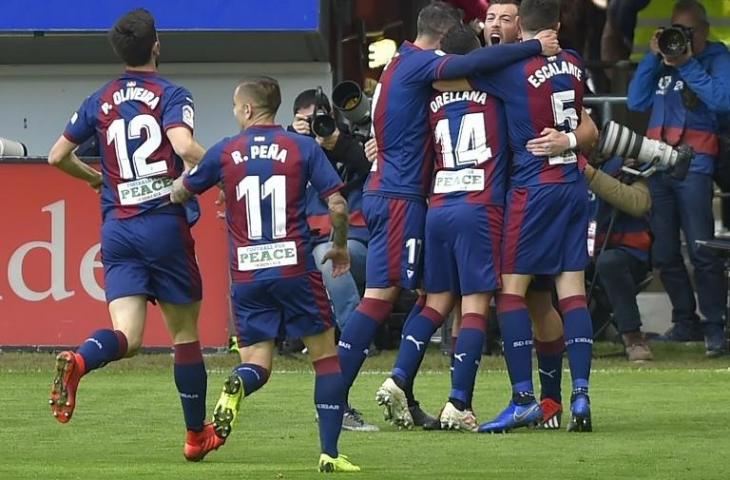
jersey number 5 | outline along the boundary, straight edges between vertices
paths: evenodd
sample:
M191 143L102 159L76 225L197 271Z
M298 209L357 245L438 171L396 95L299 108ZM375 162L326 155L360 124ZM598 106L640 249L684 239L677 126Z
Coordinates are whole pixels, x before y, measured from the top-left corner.
M286 218L286 177L282 175L273 175L261 184L259 176L248 176L243 178L236 187L236 196L238 201L245 199L246 213L248 228L248 239L253 240L258 240L263 238L262 212L261 201L271 196L271 209L272 235L273 239L285 238L287 233Z
M162 136L160 127L154 116L147 114L142 114L134 117L126 127L124 119L117 119L112 122L107 130L107 145L114 144L121 179L129 179L142 178L161 174L167 172L167 161L161 160L149 163L148 158L161 146ZM146 133L146 139L132 154L132 162L130 162L127 146L127 140L140 139L143 129Z
M563 132L570 132L574 130L578 127L579 117L575 105L575 90L566 90L553 93L551 97L555 124L556 128ZM577 157L574 151L568 150L559 155L549 157L549 164L554 165L569 164L577 162Z

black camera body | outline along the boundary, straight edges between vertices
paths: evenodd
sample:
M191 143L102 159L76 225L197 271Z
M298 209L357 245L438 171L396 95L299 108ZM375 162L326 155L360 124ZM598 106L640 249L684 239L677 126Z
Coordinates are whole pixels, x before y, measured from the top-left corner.
M693 34L693 29L679 24L675 24L670 27L663 30L658 38L658 46L661 53L668 57L675 57L685 54L688 50L692 42Z
M320 85L316 90L314 111L311 117L308 118L308 122L310 129L310 136L313 137L317 136L325 138L330 136L335 132L336 126L335 120L330 114L329 107L329 103L326 98Z

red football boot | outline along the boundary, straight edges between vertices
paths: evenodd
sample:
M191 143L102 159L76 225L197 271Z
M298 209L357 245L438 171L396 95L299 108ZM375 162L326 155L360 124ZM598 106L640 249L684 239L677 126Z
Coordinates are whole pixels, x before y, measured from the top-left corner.
M563 408L561 404L550 398L545 398L541 400L540 405L543 412L543 419L540 425L544 429L560 429L561 420Z
M76 391L80 380L84 372L84 359L79 355L70 351L63 351L56 356L56 375L53 381L49 402L53 416L61 423L65 423L69 422L74 412Z
M212 423L207 423L201 432L187 431L186 440L184 448L184 456L188 461L197 462L202 460L210 452L217 449L225 443L225 439L220 437L216 433Z

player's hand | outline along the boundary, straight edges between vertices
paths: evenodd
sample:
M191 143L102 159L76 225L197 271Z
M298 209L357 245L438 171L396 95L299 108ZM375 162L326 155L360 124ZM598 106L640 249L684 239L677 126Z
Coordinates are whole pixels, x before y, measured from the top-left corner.
M193 196L192 192L188 191L183 184L183 175L174 180L170 197L172 203L183 204Z
M378 148L375 138L371 138L365 143L364 150L367 159L372 163L377 160Z
M659 51L658 39L664 30L664 29L665 28L661 27L655 31L650 40L650 45L649 43L650 50L652 53L656 55L661 54L660 49Z
M546 128L541 131L541 136L537 138L528 141L526 145L526 149L535 156L555 156L561 154L570 148L570 142L567 135L553 128Z
M220 186L218 197L214 202L216 206L223 209L223 211L217 209L216 216L220 219L226 219L225 208L225 203L226 199L225 192L222 187L222 185L218 185Z
M292 127L296 133L304 135L310 135L311 133L310 126L308 121L308 117L298 114L297 114L292 124Z
M325 264L328 260L332 260L332 275L334 279L348 272L350 268L350 261L349 252L346 247L340 247L334 246L323 256L322 264Z
M560 45L558 41L558 36L556 31L552 30L545 30L538 33L534 38L540 41L542 48L542 55L547 56L553 56L558 54L561 50Z
M94 179L88 182L89 186L98 193L100 193L103 182L103 176L99 173Z

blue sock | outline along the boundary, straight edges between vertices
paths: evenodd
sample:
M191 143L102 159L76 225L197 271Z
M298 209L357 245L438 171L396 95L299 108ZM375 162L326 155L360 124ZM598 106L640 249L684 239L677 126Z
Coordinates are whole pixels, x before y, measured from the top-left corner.
M342 377L347 395L359 371L367 356L367 352L374 338L377 329L390 315L393 305L386 301L365 297L349 317L344 330L341 335L338 345L338 354L342 370Z
M174 372L175 382L180 396L187 429L196 432L202 431L205 418L206 408L207 375L199 342L194 342L174 345Z
M532 395L534 391L532 380L532 347L533 343L530 316L523 296L508 294L498 294L497 301L498 319L503 340L504 355L514 394L527 394Z
M545 398L549 398L561 404L562 357L565 346L565 340L562 336L555 340L547 342L540 341L536 339L534 343L537 357L539 376L541 387L541 399Z
M392 373L393 378L395 379L401 388L411 385L417 371L424 357L430 339L443 322L444 318L440 313L429 307L424 307L419 315L415 316L403 329L401 342L397 358Z
M481 357L486 335L486 328L487 320L485 316L472 313L463 315L459 334L452 357L455 361L452 376L452 388L449 400L459 408L464 409L469 407L474 388L475 380Z
M565 332L565 343L571 374L573 390L579 389L588 391L592 357L593 332L591 319L587 308L585 296L578 295L559 300L560 309L563 315Z
M341 431L343 414L346 407L345 390L342 378L339 359L336 355L313 362L316 376L315 383L314 400L319 419L318 421L321 447L322 452L334 458L338 457L338 439Z
M127 352L127 337L120 331L115 331L108 329L101 329L96 331L80 345L76 352L84 358L85 373L102 367L108 363L123 358Z
M243 390L244 396L249 396L259 389L266 383L269 378L270 373L269 370L259 365L250 363L242 363L234 369L234 373L241 378L243 385Z
M425 295L419 295L417 299L411 309L403 325L403 329L407 328L409 323L417 316L421 313L422 310L425 305L426 297Z

